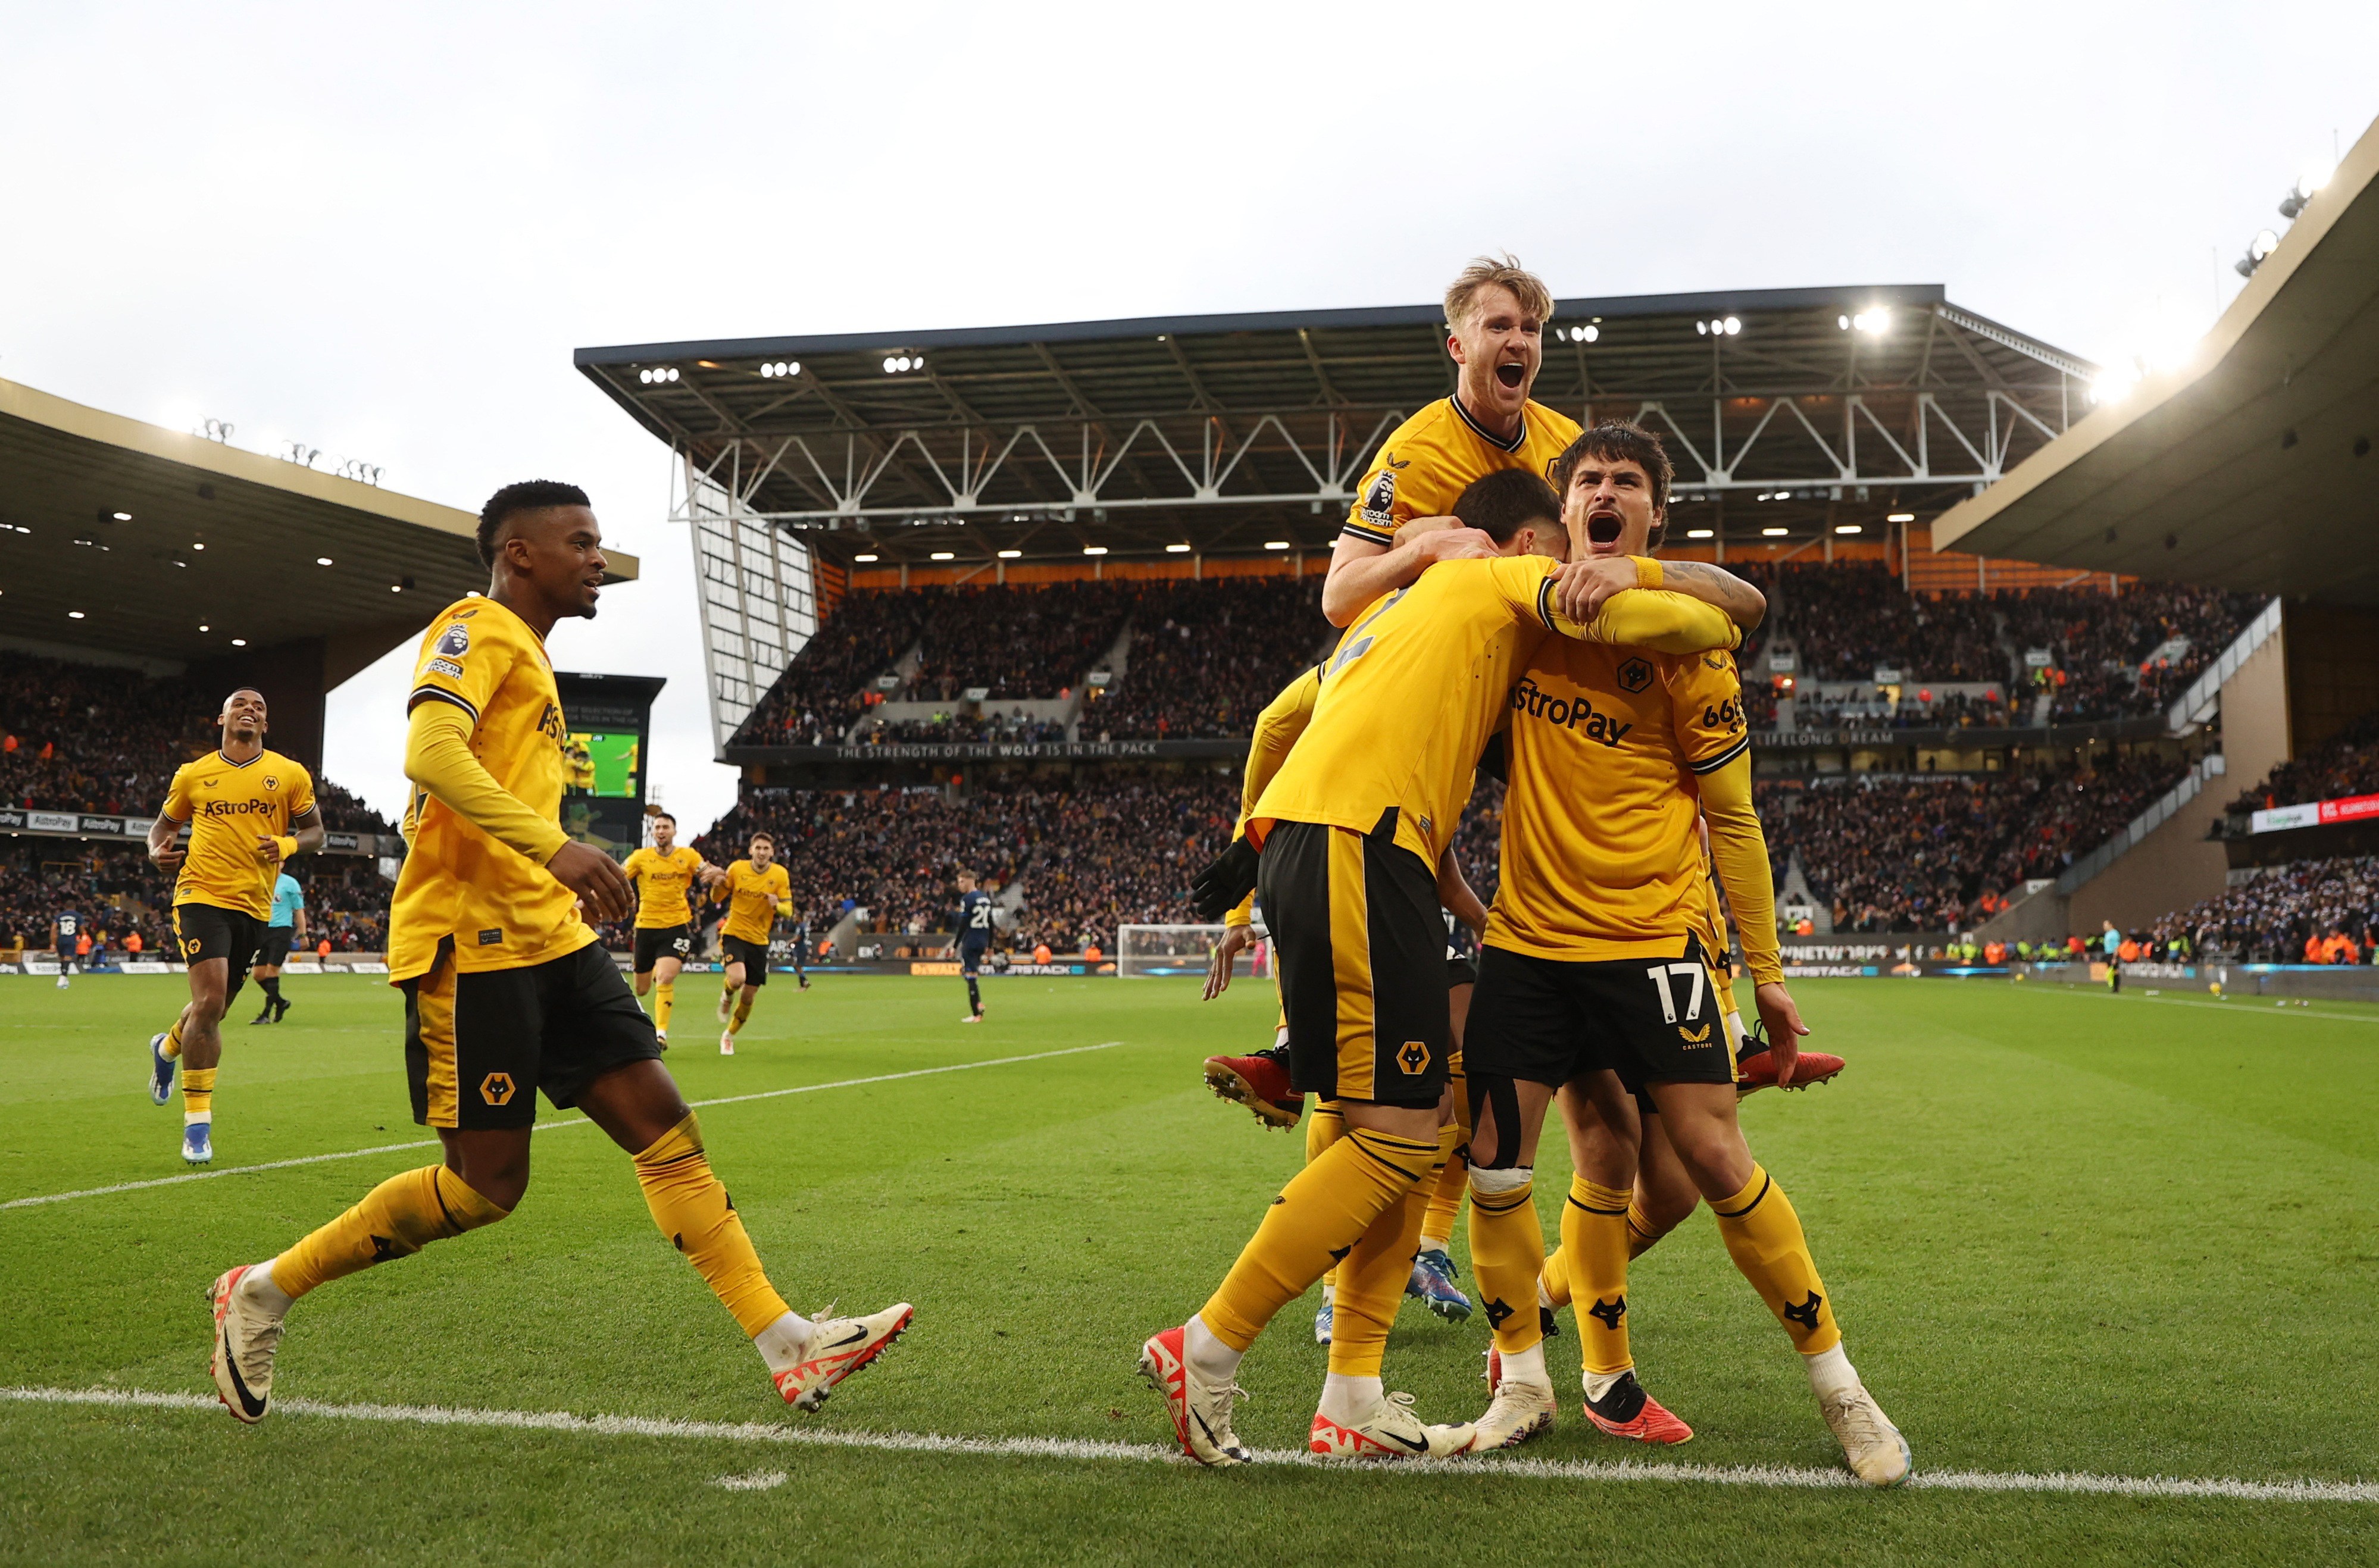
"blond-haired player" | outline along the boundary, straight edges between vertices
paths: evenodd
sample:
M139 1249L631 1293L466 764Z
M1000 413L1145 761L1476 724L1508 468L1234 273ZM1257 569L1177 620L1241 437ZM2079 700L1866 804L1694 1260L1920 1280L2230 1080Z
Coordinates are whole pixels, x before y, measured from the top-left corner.
M657 992L653 1015L658 1041L666 1045L676 982L682 964L693 956L696 940L691 889L699 882L706 887L725 874L690 847L675 844L676 822L672 814L659 811L648 818L653 843L637 848L622 865L622 873L636 888L637 902L632 966L635 995Z
M767 833L755 833L747 843L747 859L735 861L712 884L711 899L727 904L727 914L719 935L725 975L717 1015L725 1026L719 1043L720 1055L734 1055L736 1035L749 1019L759 988L767 983L771 936L777 919L791 913L789 875L781 864L774 863L775 840ZM799 983L804 990L810 984L804 973Z
M390 924L389 971L406 997L405 1057L416 1120L437 1128L445 1160L385 1180L352 1208L266 1262L230 1269L214 1283L213 1381L234 1417L252 1424L267 1415L276 1355L291 1302L328 1282L505 1219L526 1192L537 1091L559 1107L576 1107L632 1156L652 1219L738 1321L787 1402L810 1409L899 1336L913 1314L903 1302L864 1318L811 1321L791 1311L762 1269L742 1221L707 1159L698 1122L662 1065L652 1026L577 906L604 921L624 916L631 895L620 868L604 851L570 838L560 826L565 728L545 638L560 619L593 616L606 568L596 516L576 487L537 480L500 490L482 511L477 543L491 575L488 597L462 598L440 614L424 635L407 703L408 852L397 885ZM524 1351L463 1335L459 1352L476 1357ZM436 1343L437 1331L415 1315L415 1343Z
M181 1068L185 1115L181 1156L190 1164L211 1161L211 1101L222 1052L221 1020L240 990L267 930L279 868L297 853L320 849L325 835L308 771L295 760L263 746L268 722L267 701L254 689L241 688L228 695L215 722L224 737L217 750L177 769L146 841L149 856L160 868L180 867L172 905L175 948L187 966L190 999L170 1029L151 1037L150 1086L152 1103L163 1106L170 1099L177 1061ZM187 826L192 838L187 853L176 848L178 831Z

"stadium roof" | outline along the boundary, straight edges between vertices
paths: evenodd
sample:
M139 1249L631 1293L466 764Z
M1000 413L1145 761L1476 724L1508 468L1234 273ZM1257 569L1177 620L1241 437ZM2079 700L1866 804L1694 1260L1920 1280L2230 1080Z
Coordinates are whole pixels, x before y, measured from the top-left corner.
M0 634L184 663L226 657L235 637L253 649L319 637L333 649L334 682L419 629L438 607L487 582L474 548L475 514L83 405L0 380ZM612 576L633 580L636 560L612 553Z
M924 562L937 549L974 561L1011 549L1028 559L1078 559L1086 549L1160 559L1167 545L1223 555L1327 546L1375 447L1401 418L1453 389L1441 308L1431 305L659 344L579 349L575 364L682 460L675 509L680 519L734 513L800 533L830 558ZM1940 285L1865 285L1561 300L1534 395L1575 416L1640 418L1663 432L1680 465L1677 525L1734 537L1799 535L1854 522L1878 533L1895 511L1929 516L2044 444L2081 413L2095 367L1949 303Z
M1974 552L2359 605L2379 604L2379 557L2370 549L2379 465L2379 124L2363 135L2180 370L2148 376L2124 396L2097 408L1992 488L1949 513L1934 529L1933 543Z

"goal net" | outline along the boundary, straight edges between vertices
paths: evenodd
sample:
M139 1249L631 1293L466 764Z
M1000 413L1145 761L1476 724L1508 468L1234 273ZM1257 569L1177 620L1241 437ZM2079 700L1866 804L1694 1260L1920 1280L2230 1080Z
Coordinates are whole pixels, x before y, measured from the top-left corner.
M1117 973L1122 976L1163 976L1204 975L1213 951L1221 942L1226 928L1219 924L1122 924L1117 927ZM1234 977L1269 978L1271 955L1269 943L1261 939L1235 959Z

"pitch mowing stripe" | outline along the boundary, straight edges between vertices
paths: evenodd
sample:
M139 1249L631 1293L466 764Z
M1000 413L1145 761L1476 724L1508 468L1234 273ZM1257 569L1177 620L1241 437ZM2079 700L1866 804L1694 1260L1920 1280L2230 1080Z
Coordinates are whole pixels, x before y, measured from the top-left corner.
M705 1440L734 1442L1014 1458L1187 1464L1171 1447L1098 1441L1038 1438L989 1439L920 1433L850 1431L760 1424L376 1404L345 1405L289 1398L272 1405L283 1414L356 1421L502 1430L539 1430L583 1436ZM2086 1473L1917 1472L1906 1483L1912 1489L1951 1491L2100 1495L2165 1499L2309 1502L2379 1502L2379 1484L2312 1480L2273 1482L2109 1476ZM1776 1465L1723 1466L1487 1457L1405 1462L1384 1468L1391 1473L1478 1473L1527 1479L1685 1483L1793 1490L1866 1490L1846 1471ZM221 1408L213 1396L97 1388L0 1387L0 1400L27 1405L85 1405L206 1412ZM1259 1456L1264 1463L1338 1468L1346 1463L1293 1451L1264 1451ZM758 1490L769 1478L721 1478L715 1485Z
M385 1145L117 1184L92 1188L0 1201L0 1211L48 1204L123 1192L166 1187L231 1176L301 1166L384 1153L440 1147L437 1140L426 1140ZM691 1108L705 1108L1047 1059L1105 1050L1125 1043L1118 1040L1096 1044L815 1084L691 1102ZM533 1130L542 1132L591 1124L583 1117L537 1124Z

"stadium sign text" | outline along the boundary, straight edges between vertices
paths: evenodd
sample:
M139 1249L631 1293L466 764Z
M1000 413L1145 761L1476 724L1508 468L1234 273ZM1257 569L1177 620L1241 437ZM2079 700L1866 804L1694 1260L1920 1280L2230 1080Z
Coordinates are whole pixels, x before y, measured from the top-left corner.
M2256 834L2379 817L2379 793L2356 796L2253 811L2250 820L2250 832Z

